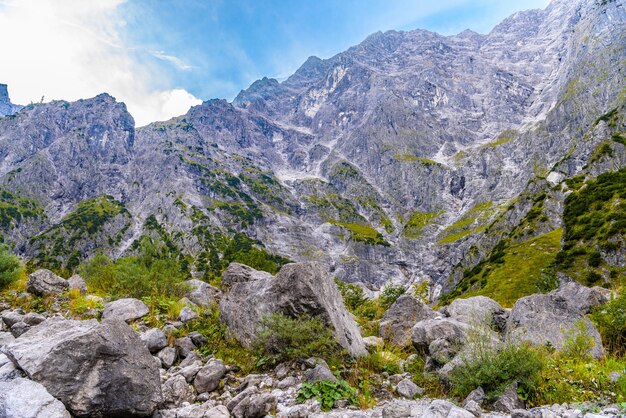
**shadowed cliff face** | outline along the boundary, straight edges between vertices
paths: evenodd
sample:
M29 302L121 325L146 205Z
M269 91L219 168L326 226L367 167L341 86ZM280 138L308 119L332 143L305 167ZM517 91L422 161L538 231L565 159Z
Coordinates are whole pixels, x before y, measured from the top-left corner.
M14 219L4 227L5 233L25 255L41 254L45 245L32 243L32 236L55 226L74 213L80 201L108 195L125 208L100 219L102 227L90 240L81 230L80 258L100 248L115 256L132 250L132 242L149 232L144 221L154 218L181 251L196 256L209 248L221 253L220 238L240 232L264 244L267 250L295 260L322 260L342 279L378 287L388 281L405 283L430 278L435 292L450 290L459 279L460 269L474 264L521 222L531 208L522 197L549 188L582 171L600 144L619 127L592 135L599 117L623 104L626 67L625 1L553 1L546 9L516 13L485 36L468 31L448 37L425 31L376 33L358 45L325 61L311 56L295 74L282 83L265 78L254 83L232 102L213 100L192 108L186 115L136 130L126 107L107 95L73 103L59 102L27 107L15 116L0 120L1 181L4 189L25 195L42 205L37 216ZM554 196L543 213L548 219L534 234L560 227L563 196ZM193 267L200 272L211 263L203 259Z
M0 117L2 117L15 114L17 112L22 108L22 106L16 105L11 103L8 93L8 86L5 84L0 84Z

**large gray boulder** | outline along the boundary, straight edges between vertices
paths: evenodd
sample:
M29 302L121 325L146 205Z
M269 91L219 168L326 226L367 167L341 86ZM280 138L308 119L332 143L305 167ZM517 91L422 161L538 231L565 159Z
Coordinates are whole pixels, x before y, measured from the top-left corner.
M192 279L184 282L181 284L189 289L185 296L192 302L197 305L204 307L208 307L216 303L220 293L219 289L212 286L207 283L197 279Z
M45 269L40 269L29 275L27 283L27 291L32 294L39 296L44 296L50 294L59 294L68 289L69 285L68 281L56 275L49 270Z
M428 319L433 319L439 315L424 303L409 295L404 294L400 297L389 309L380 321L379 336L384 339L390 341L395 345L401 347L405 347L411 344L411 332L413 327L417 322Z
M51 395L62 401L71 412L78 416L147 416L151 415L162 400L159 371L151 355L132 328L122 321L81 321L58 319L51 319L33 328L5 347L6 355L27 374L29 378L43 385Z
M448 342L454 346L459 346L465 343L470 326L467 324L451 318L438 318L420 321L413 327L411 339L414 346L421 351L426 351L434 341L443 340Z
M27 418L41 418L45 417L56 418L70 418L70 414L61 402L53 397L42 384L23 378L17 378L10 381L0 382L0 417Z
M539 345L550 344L557 349L562 349L567 338L576 332L578 323L582 321L586 333L594 339L594 345L590 353L596 358L603 358L604 350L599 332L595 326L585 315L591 308L600 304L602 299L597 296L601 293L576 283L569 283L548 294L536 294L519 299L515 304L509 316L507 323L507 337L516 342L526 341Z
M125 298L107 303L104 307L102 314L102 320L112 319L130 322L143 317L149 313L149 308L140 300L132 298Z
M320 317L333 331L340 345L354 356L364 356L367 352L356 323L345 307L341 296L333 280L321 266L314 262L286 264L276 276L257 271L247 266L235 263L231 264L223 275L222 288L223 295L219 304L221 321L225 323L232 335L243 345L249 348L253 346L261 319L265 316L274 313L280 313L293 317L308 315Z
M222 360L216 359L211 359L206 365L197 372L194 381L194 386L198 393L211 392L215 390L219 385L220 381L224 376L226 372L226 369Z
M502 329L506 323L507 313L498 302L484 296L476 296L463 299L455 299L446 309L447 314L452 318L458 321L477 326L487 325Z

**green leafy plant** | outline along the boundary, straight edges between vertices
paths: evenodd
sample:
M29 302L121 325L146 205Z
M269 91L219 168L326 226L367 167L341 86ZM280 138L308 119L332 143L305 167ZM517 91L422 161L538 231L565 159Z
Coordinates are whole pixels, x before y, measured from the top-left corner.
M330 361L343 355L342 350L328 327L318 318L307 316L293 318L277 313L263 317L255 345L258 360L257 366L272 366L282 362L315 356L325 358Z
M19 258L10 252L6 245L2 245L0 248L0 290L10 285L18 280L22 272L22 265Z
M598 327L602 337L603 342L608 351L617 356L622 356L626 354L626 292L622 291L618 295L592 314L592 319Z
M380 295L380 301L382 306L386 309L390 307L397 299L405 293L406 289L402 286L398 286L388 285L383 288Z
M331 381L324 380L311 383L304 383L299 389L296 400L299 403L303 403L307 400L313 398L317 399L320 404L323 411L328 411L332 409L335 402L339 400L345 400L351 405L357 405L356 392L345 380Z

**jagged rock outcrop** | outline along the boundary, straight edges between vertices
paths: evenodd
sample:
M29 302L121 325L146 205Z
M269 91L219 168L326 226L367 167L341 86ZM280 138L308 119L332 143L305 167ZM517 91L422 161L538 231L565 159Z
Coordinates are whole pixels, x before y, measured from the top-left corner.
M5 84L0 84L0 117L3 117L15 114L20 110L21 110L22 106L16 105L11 103L8 92L8 86Z
M31 329L4 348L7 356L32 380L42 385L53 396L62 401L69 411L78 416L150 416L162 401L159 373L153 358L132 329L122 321L104 321L100 323L95 320L81 321L58 319L49 320Z
M239 264L231 264L223 275L222 284L223 296L219 303L220 317L230 331L244 346L251 347L254 343L260 322L264 316L274 313L279 313L293 317L307 315L320 317L332 330L340 345L352 355L356 357L367 353L356 323L345 307L341 296L334 282L323 268L318 264L309 262L284 265L276 276L257 271L247 266Z

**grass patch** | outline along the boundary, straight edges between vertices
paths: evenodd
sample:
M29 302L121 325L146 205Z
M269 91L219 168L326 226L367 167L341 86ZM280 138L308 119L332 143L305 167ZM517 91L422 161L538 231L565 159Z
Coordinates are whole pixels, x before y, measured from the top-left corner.
M405 237L414 239L420 237L423 229L428 225L432 223L432 221L446 212L441 211L437 212L421 212L415 211L411 216L407 222L404 227L404 235Z
M390 246L390 244L386 241L381 233L369 225L353 223L340 222L332 220L327 221L334 225L340 226L346 229L350 232L350 239L370 245L375 245Z

